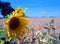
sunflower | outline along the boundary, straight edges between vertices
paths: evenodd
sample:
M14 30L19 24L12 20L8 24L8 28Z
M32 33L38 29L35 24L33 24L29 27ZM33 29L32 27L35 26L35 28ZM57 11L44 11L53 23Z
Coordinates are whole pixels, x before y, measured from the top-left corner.
M36 34L37 35L43 35L41 31L37 31Z
M12 12L5 22L5 26L9 37L14 38L21 38L24 34L26 31L28 27L29 22L27 18L26 16L25 18L24 12L22 8L18 7L14 12Z
M47 38L46 37L42 37L41 40L43 42L47 42Z

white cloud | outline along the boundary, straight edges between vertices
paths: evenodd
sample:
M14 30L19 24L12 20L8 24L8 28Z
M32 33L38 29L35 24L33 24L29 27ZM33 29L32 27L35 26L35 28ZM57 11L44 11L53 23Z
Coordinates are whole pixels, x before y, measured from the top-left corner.
M28 8L26 8L25 7L24 12L26 12Z
M29 8L24 8L27 10Z
M46 11L41 11L41 14L46 14L48 12Z

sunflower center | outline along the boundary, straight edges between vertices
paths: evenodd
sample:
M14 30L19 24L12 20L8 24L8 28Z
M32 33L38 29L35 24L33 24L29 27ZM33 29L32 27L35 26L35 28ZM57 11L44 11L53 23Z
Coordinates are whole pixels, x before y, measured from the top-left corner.
M18 18L17 17L13 17L9 22L9 27L10 29L14 29L18 28L19 24L20 23Z

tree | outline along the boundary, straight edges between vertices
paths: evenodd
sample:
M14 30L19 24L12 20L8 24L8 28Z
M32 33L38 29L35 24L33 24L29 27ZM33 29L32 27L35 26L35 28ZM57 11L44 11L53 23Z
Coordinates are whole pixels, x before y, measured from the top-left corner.
M4 18L8 16L6 15L8 15L15 10L9 5L12 5L8 2L1 2L0 0L0 4L1 16L2 14Z

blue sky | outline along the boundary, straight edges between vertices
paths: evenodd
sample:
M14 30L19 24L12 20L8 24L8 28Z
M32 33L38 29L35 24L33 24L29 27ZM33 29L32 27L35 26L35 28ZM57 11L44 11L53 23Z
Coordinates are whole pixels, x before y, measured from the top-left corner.
M30 17L43 17L43 16L47 17L51 16L60 17L60 0L1 0L3 1L10 2L12 7L15 9L16 9L16 7L20 6L25 10L25 14L29 16Z

